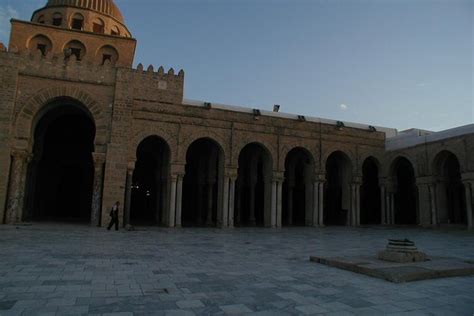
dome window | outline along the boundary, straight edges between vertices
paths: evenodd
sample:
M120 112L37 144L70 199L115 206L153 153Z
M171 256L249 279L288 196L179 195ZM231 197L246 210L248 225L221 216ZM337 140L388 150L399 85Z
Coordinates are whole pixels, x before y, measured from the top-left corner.
M28 47L30 51L34 51L39 50L41 53L41 55L46 56L47 53L51 51L52 47L52 43L46 36L42 35L38 35L34 37L29 41Z
M55 13L53 16L52 25L57 26L61 26L62 24L62 14L60 13Z
M111 35L114 36L120 36L120 31L117 26L114 25L111 30Z
M105 32L105 26L103 21L99 19L95 19L93 23L93 32L95 33L104 34Z
M73 16L71 23L71 28L75 30L82 30L84 25L84 18L81 14L77 13Z
M40 15L37 20L37 23L44 24L45 24L45 20L44 15Z
M86 52L85 46L80 42L76 40L73 40L66 45L64 49L65 59L69 59L70 57L74 55L78 61L82 60Z
M115 65L119 58L119 54L115 48L109 45L105 45L107 46L104 46L98 51L97 56L98 62L99 60L103 66L106 62L108 62L113 65Z

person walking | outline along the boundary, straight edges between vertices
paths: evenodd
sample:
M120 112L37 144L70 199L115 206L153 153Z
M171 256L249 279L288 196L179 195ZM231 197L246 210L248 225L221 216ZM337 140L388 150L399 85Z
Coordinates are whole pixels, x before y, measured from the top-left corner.
M118 200L113 206L110 212L110 216L111 218L110 222L107 228L107 230L110 230L113 225L115 224L115 230L118 231L119 223L118 216L120 203Z

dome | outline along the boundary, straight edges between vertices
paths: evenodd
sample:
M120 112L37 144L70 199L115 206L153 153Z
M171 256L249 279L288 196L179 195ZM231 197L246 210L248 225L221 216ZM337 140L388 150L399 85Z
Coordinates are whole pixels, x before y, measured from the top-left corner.
M107 15L115 19L119 22L123 24L124 20L122 15L120 11L113 1L114 0L49 0L45 7L64 6L74 7L91 10L102 13L102 14Z

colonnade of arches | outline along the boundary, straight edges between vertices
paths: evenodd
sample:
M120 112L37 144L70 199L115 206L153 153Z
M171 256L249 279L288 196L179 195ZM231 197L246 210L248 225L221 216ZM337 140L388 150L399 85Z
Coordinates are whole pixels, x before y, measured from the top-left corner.
M462 181L460 163L456 155L448 151L440 151L433 160L433 176L429 182L420 182L413 165L407 157L399 156L392 161L387 175L383 174L380 163L374 156L363 159L360 170L347 153L335 150L325 160L321 170L317 170L314 158L310 151L302 147L291 148L284 158L284 171L278 171L271 153L261 142L250 142L240 149L236 166L232 168L227 166L224 150L218 142L210 138L198 138L187 147L185 166L181 172L172 172L172 151L167 141L158 136L148 136L140 142L136 150L136 160L129 171L125 188L125 223L135 225L237 227L254 226L269 227L298 226L388 224L415 225L422 223L421 205L426 202L422 192L428 192L431 224L472 224L465 186ZM34 142L31 159L26 166L24 208L21 220L62 220L89 221L95 225L100 223L100 193L104 175L98 171L94 150L95 124L90 112L74 100L64 98L56 100L44 108L34 127Z

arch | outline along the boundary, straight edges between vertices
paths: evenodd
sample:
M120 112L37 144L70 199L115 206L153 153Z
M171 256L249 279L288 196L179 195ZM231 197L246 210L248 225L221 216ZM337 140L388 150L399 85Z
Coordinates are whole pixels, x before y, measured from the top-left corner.
M45 56L50 52L51 52L53 48L53 44L49 37L43 34L38 34L34 36L28 41L28 49L33 52L37 50L39 50L43 56Z
M111 28L111 35L114 36L119 36L121 35L119 27L117 25L113 25Z
M104 65L107 62L111 63L109 64L115 65L119 59L119 54L117 50L117 49L110 45L105 45L103 46L97 50L96 57L96 61L100 64Z
M41 24L45 24L45 16L43 15L39 15L37 19L37 23Z
M140 142L136 149L136 160L135 167L132 178L131 190L130 220L131 224L135 225L164 224L167 222L167 213L169 209L169 203L168 194L170 187L170 149L168 144L163 138L153 135L145 138Z
M228 156L229 148L228 143L222 133L218 131L210 129L193 129L180 134L180 138L178 152L177 161L182 162L186 162L186 155L191 144L200 139L208 139L218 145L222 153L224 161L226 165L228 164L229 154Z
M155 136L164 140L167 144L170 149L170 163L176 162L177 142L176 132L168 129L163 126L155 124L147 124L140 122L140 129L136 129L135 135L131 138L131 142L129 147L128 160L131 161L135 161L136 157L136 149L139 145L141 141L148 137Z
M361 203L361 215L360 213L361 224L381 224L381 193L379 185L380 163L375 157L369 156L363 161L362 168L362 182L360 195Z
M84 20L85 22L84 16L80 13L75 12L72 16L70 24L70 28L76 30L83 30L84 26Z
M416 177L418 176L418 172L416 168L415 159L413 158L409 155L405 153L397 153L397 154L393 156L388 159L386 164L382 165L384 169L383 175L387 178L391 178L393 176L396 164L398 160L403 158L404 159L408 161L413 168Z
M271 226L271 192L273 163L270 152L262 143L254 142L246 145L240 152L238 160L238 174L236 182L236 190L234 220L236 226Z
M464 186L461 177L461 166L458 158L453 152L446 150L442 150L434 157L432 164L433 172L436 182L436 203L438 215L438 224L462 224L467 225L467 212Z
M236 143L232 148L233 152L232 163L238 163L241 154L244 148L252 144L260 146L264 151L268 159L272 166L272 170L276 169L278 165L277 160L276 162L276 157L278 157L278 153L273 144L263 139L258 139L258 136L255 140L255 138L248 139L241 139L241 141Z
M183 226L218 226L223 224L222 213L222 194L224 179L224 153L223 149L218 142L211 138L207 137L197 139L191 143L186 152L186 158L185 175L183 181L183 187L182 222Z
M94 171L94 165L92 157L96 128L92 117L86 108L76 100L66 99L57 99L46 105L43 110L37 117L33 126L33 155L27 171L26 191L25 220L77 220L90 222L91 212Z
M282 224L290 226L293 225L300 225L298 226L311 225L313 222L312 214L313 200L313 185L315 170L315 166L313 157L309 151L303 147L295 147L287 153L285 160L285 179L283 185L283 193Z
M52 16L52 20L51 24L54 26L58 26L58 27L62 26L63 21L63 17L62 13L58 12L54 12Z
M86 47L81 41L77 40L72 40L65 44L63 50L65 55L65 59L70 59L73 55L78 61L82 60L87 53Z
M100 18L97 17L93 20L92 25L92 30L94 33L103 34L105 33L105 22Z
M336 153L338 153L344 156L350 162L352 171L355 171L357 167L357 161L356 156L352 150L340 148L339 146L330 146L329 148L325 148L321 154L321 169L323 169L326 167L328 159L333 155Z
M406 225L415 225L419 223L418 196L418 190L416 184L415 170L412 163L405 156L398 156L393 161L391 167L391 178L393 186L392 190L394 193L394 218L395 224Z
M25 101L23 106L17 115L15 121L14 132L17 148L24 149L32 151L32 144L33 128L35 123L44 111L47 110L47 106L54 103L54 101L61 99L69 99L81 104L90 114L96 127L96 137L95 142L96 146L106 144L108 129L107 131L108 121L99 104L86 92L78 88L66 86L49 88L38 91L35 95Z
M327 158L325 162L326 170L326 182L324 188L324 223L330 225L350 225L351 205L351 189L353 165L349 156L345 153L341 151L333 151Z

